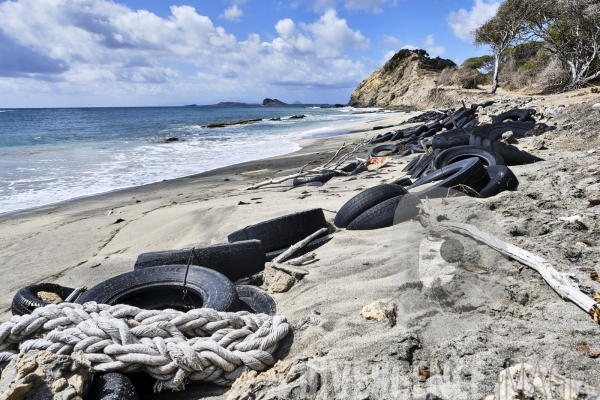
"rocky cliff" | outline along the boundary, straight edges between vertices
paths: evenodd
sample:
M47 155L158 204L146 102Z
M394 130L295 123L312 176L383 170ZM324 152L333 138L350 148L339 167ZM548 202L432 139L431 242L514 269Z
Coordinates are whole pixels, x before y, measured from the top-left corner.
M401 50L392 57L389 61L360 84L350 97L349 105L355 107L386 107L390 106L423 108L428 105L431 93L436 87L435 81L443 69L456 66L452 61L439 58L430 58L424 50Z

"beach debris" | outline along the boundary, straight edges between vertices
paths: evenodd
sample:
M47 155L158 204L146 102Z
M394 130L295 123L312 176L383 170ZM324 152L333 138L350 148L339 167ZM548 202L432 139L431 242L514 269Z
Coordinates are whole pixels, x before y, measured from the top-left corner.
M303 170L310 164L308 163L303 166L298 173L282 177L283 178L272 178L250 186L246 187L240 190L255 190L267 185L278 184L290 180L308 175L322 172L325 170L335 170L359 150L367 144L366 139L358 143L348 143L344 142L331 159L322 165L306 171ZM348 150L347 154L340 155L343 150Z
M287 261L286 264L291 265L299 266L307 262L312 261L316 258L316 253L312 252L303 255L294 259Z
M502 134L502 141L507 144L518 144L519 142L514 136L514 135L513 131L508 131Z
M524 134L524 137L529 137L538 136L544 133L545 133L545 128L541 125L536 125L533 129L529 131Z
M473 238L479 242L483 243L502 254L511 258L537 271L548 284L558 293L561 298L569 300L592 316L596 323L600 323L600 304L588 296L579 289L579 284L577 278L572 274L558 272L548 261L543 258L509 243L503 241L480 230L476 227L472 225L448 221L449 220L439 221L438 217L440 216L428 199L424 199L420 206L423 212L429 214L431 224L436 227L444 227L454 232L468 236Z
M243 201L239 201L237 205L248 205L252 203L248 203Z
M600 357L600 351L596 350L592 351L587 345L578 345L577 347L577 351L582 353L587 356L591 358L596 358Z
M121 218L119 218L112 224L118 224L124 222L125 220Z
M165 143L176 142L180 140L179 138L175 137L170 137L165 140Z
M588 203L589 201L588 208L594 207L598 205L600 205L600 197L596 197L592 198L588 198Z
M311 241L322 235L326 234L328 232L327 228L322 228L317 231L301 241L291 246L284 252L271 261L274 263L280 263L288 258L295 252L301 248L305 246Z
M388 313L392 313L393 309L395 314L396 305L393 303L391 298L387 298L385 299L379 299L363 307L360 314L364 319L371 320L380 321L388 318Z
M85 359L82 352L74 352L70 355L57 355L49 352L37 350L31 350L15 357L2 372L2 378L0 382L0 399L6 400L31 399L64 399L85 398L93 377L91 363Z
M417 376L418 376L420 382L425 382L430 376L429 363L426 361L421 361L419 364Z
M537 137L531 142L531 143L528 148L528 150L532 151L537 150L541 150L545 149L545 141L543 138Z
M108 211L107 215L109 216L113 214L114 213L114 209L112 209Z
M282 271L293 276L297 279L300 279L305 276L309 274L309 271L301 268L294 267L287 265L272 263L272 267L277 270Z
M279 270L275 275L268 288L274 293L280 293L287 292L295 284L296 280L293 276L283 271ZM275 268L274 264L272 267Z

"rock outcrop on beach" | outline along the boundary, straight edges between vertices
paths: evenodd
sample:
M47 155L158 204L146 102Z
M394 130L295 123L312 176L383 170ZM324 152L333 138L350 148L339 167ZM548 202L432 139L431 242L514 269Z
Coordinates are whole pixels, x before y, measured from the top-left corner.
M287 104L277 99L275 99L265 98L262 103L263 106L272 106L287 105Z
M436 79L444 68L456 66L452 61L439 58L430 58L424 50L401 50L392 57L389 61L360 84L352 94L348 105L355 107L385 107L390 106L424 108L429 104L432 92L437 88Z

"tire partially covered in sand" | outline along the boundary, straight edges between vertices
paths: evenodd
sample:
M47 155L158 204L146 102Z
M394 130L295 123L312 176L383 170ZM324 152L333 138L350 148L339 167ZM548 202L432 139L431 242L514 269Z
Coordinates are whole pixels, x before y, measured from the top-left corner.
M383 184L364 190L346 202L338 212L333 223L339 228L346 228L358 217L367 210L387 200L408 193L402 186L390 184Z
M234 232L228 235L228 241L231 243L246 240L256 239L261 241L266 253L288 247L304 239L314 233L323 228L328 228L322 209L318 208L286 215L245 227Z
M126 304L145 309L163 309L170 308L182 310L187 310L191 308L210 308L220 311L237 311L239 306L237 293L234 286L229 279L218 272L205 267L181 265L175 265L145 268L113 277L93 287L79 297L76 302L80 304L91 301L108 305Z

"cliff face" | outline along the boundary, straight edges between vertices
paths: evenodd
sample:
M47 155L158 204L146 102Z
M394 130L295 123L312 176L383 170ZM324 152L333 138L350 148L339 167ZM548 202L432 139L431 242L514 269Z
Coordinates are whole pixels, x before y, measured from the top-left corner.
M360 84L350 97L349 105L355 107L382 107L391 106L423 108L427 106L432 91L436 86L435 81L442 69L456 65L451 61L438 58L430 59L424 50L401 50L392 57L388 62Z

